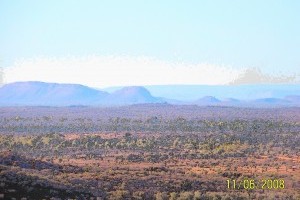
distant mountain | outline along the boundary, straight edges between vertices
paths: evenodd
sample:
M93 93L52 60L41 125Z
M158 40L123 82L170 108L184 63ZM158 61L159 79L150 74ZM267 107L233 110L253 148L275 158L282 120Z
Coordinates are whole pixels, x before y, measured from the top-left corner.
M259 85L238 87L239 86L191 86L189 91L184 91L183 89L189 90L189 86L178 86L179 90L172 86L166 86L168 90L164 96L152 95L147 88L139 86L124 87L114 90L110 93L78 84L66 84L50 83L30 81L31 82L18 82L5 85L0 88L0 106L118 106L138 104L167 103L177 105L185 105L214 106L226 106L249 107L266 107L289 106L300 106L300 89L294 85L274 86L269 89L264 85L260 89ZM197 96L196 100L182 100L183 96L187 95L191 91L198 91L198 94L192 94L192 96ZM241 99L237 98L238 94L247 94L252 98ZM178 92L178 98L168 98L173 91L176 95ZM203 95L201 94L218 94L220 95ZM185 94L181 97L178 91ZM282 96L284 93L289 95Z
M290 102L284 99L274 98L263 98L261 99L257 99L251 102L256 103L262 103L273 104L284 103L288 103Z
M201 106L223 106L244 107L280 107L285 106L300 106L299 96L290 96L283 98L265 98L250 100L240 100L233 98L228 98L221 100L218 99L212 96L206 96L204 97L199 99L195 101L192 101L186 104L193 104Z
M163 85L143 86L154 96L163 97L169 99L175 99L181 101L195 101L195 100L205 96L213 96L219 99L233 98L241 100L250 100L266 98L284 98L285 96L296 95L300 95L300 84L255 84L251 85ZM119 87L104 88L103 91L112 92L121 88Z
M166 102L159 98L154 97L143 87L126 87L111 94L85 86L77 84L60 84L56 83L34 82L18 82L14 83L8 84L0 88L0 105L5 106L20 106L24 105L31 106L74 106L97 105L103 106L112 105L125 105L147 103L161 103Z
M204 97L199 99L191 103L193 103L197 105L215 105L221 102L220 100L212 96L206 96Z
M240 102L240 100L233 98L226 98L222 101L225 103L235 103Z
M0 105L29 105L52 106L57 106L80 105L87 105L96 104L106 98L109 94L109 93L90 88L82 85L76 84L59 84L55 83L33 82L17 82L15 83L7 84L0 88Z
M125 87L114 92L106 98L106 104L111 105L124 105L133 104L152 103L164 103L165 101L160 98L153 97L148 90L143 87L139 86L133 86L129 87Z

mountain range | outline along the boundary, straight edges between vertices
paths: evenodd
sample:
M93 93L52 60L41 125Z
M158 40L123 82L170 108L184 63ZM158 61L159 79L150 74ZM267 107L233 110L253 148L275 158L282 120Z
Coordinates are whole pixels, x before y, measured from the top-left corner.
M261 87L250 87L252 86L241 87L242 93L250 93L256 91L256 98L258 93L269 94L273 93L277 95L259 98L238 99L240 92L238 87L231 91L231 97L222 98L211 95L202 96L202 94L209 92L209 87L211 90L211 94L215 94L214 87L218 89L219 93L222 87L225 91L228 90L228 86L197 86L199 87L190 86L190 90L194 91L204 88L205 92L199 92L198 97L193 100L184 100L178 94L178 98L169 94L176 93L181 90L179 89L185 88L185 94L189 93L188 86L161 86L161 90L169 89L159 97L152 95L147 87L135 86L111 89L106 89L106 91L93 88L78 84L67 84L49 83L33 81L27 82L17 82L4 85L0 89L0 106L117 106L137 104L164 103L183 105L216 106L249 106L253 107L294 106L300 106L300 98L299 87L291 86L278 86L276 91L276 86L272 85L268 91L265 85ZM156 94L160 87L157 86L153 86L156 90ZM279 92L281 94L287 94L283 97L278 97ZM197 96L197 94L193 94L192 96ZM176 98L169 98L170 96Z
M155 96L159 96L170 99L174 99L182 101L193 101L200 98L208 96L212 96L221 99L230 99L249 100L269 98L284 98L291 95L300 95L300 84L242 84L240 85L154 85L144 86L151 94ZM108 92L113 92L123 87L110 87L108 88L104 88L101 90Z

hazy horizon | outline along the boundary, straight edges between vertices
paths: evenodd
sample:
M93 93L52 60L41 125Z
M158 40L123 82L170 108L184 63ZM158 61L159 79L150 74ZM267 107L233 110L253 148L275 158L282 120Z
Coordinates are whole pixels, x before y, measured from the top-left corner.
M105 105L109 106L112 102L119 105L149 103L162 103L166 102L175 105L195 103L200 105L239 106L249 105L254 106L260 106L262 101L264 105L288 106L299 104L300 84L261 84L239 85L146 85L124 86L104 88L95 88L80 84L74 84L70 83L66 84L32 81L25 82L16 82L7 84L0 88L0 105L52 105L54 101L56 105Z

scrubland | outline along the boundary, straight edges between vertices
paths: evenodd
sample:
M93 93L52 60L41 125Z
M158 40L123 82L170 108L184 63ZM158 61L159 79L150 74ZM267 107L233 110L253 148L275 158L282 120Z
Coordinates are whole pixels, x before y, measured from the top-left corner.
M263 109L218 107L174 106L163 104L106 108L78 107L12 107L0 108L0 198L10 199L14 198L41 199L59 198L63 199L215 199L300 199L300 108L275 108ZM242 187L238 188L228 188L227 180L235 180L238 184L246 180L253 180L260 184L258 188L248 189ZM267 187L261 188L262 180L284 180L284 188Z

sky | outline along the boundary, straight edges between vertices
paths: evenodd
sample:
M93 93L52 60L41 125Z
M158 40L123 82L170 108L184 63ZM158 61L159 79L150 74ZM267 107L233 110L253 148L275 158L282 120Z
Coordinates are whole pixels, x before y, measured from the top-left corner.
M126 1L106 0L47 0L43 1L33 0L0 0L0 66L4 72L4 83L33 80L49 82L70 83L78 83L94 87L103 87L133 85L192 84L220 85L225 84L288 83L300 82L300 1L284 0L255 0L251 1L235 0L215 0L163 1L155 0L151 1L131 0Z

